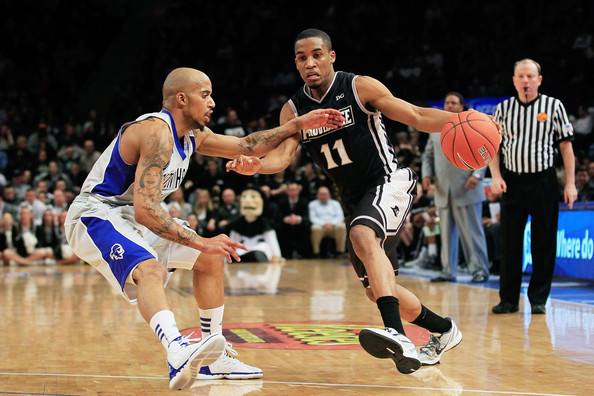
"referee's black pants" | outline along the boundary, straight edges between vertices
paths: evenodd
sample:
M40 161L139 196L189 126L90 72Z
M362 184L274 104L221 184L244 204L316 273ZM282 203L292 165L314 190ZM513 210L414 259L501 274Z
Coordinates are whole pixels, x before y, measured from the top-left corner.
M531 215L531 237L532 271L528 289L528 297L531 304L545 304L550 293L554 273L556 254L556 243L559 207L559 190L555 168L552 167L544 171L536 173L526 173L520 174L509 171L504 171L503 176L507 186L507 191L501 197L502 258L500 272L500 298L502 302L518 304L522 280L523 237L528 216Z

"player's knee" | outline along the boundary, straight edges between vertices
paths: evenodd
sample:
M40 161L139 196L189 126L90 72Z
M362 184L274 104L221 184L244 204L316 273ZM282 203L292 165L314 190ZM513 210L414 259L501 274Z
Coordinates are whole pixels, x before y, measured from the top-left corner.
M371 229L367 227L361 226L354 226L349 233L349 237L355 251L360 255L364 255L366 252L371 250L376 242L375 232Z
M161 282L165 282L167 274L165 267L154 259L142 262L135 268L132 274L132 277L137 284L140 282L148 280L155 280Z
M224 257L221 255L213 255L201 254L195 264L193 268L194 271L203 272L201 273L218 274L223 275L224 271Z

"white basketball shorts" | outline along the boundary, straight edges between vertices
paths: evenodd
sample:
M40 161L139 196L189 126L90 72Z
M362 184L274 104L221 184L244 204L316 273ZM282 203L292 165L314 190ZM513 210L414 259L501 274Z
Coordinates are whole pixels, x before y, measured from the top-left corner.
M161 238L142 225L135 221L133 205L121 206L111 205L89 195L85 194L76 198L69 209L65 223L66 237L75 254L82 260L91 265L107 279L111 286L115 288L132 304L136 304L136 287L131 276L132 272L140 262L154 258L165 266L168 271L167 281L173 271L178 268L191 270L200 254L198 250ZM174 219L180 224L185 225L182 220Z

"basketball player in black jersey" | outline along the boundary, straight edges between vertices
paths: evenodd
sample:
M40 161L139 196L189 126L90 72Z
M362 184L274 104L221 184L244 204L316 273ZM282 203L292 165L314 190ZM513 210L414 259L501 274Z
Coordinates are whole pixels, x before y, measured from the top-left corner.
M415 371L423 364L429 365L438 363L442 353L456 346L463 336L451 318L443 318L424 307L415 295L395 282L398 269L396 249L397 239L411 208L417 177L409 168L398 168L398 162L382 122L382 115L425 132L439 132L453 113L435 109L418 107L395 97L382 83L370 77L335 71L333 67L336 57L330 38L324 31L309 29L299 33L294 43L296 65L305 85L294 94L281 110L280 121L284 123L313 109L324 107L339 109L346 120L342 127L335 129L323 128L303 131L288 138L264 158L240 157L227 164L227 168L244 174L265 173L276 173L289 165L299 144L303 145L315 162L339 188L349 231L348 247L350 260L364 286L368 297L378 305L386 330L371 328L361 331L359 338L363 348L375 357L393 359L399 372L407 374ZM433 332L428 343L417 352L414 345L405 335L401 318Z

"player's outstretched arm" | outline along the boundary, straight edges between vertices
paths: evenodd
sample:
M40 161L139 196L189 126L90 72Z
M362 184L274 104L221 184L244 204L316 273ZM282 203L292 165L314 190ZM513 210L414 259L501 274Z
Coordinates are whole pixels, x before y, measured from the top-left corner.
M160 237L194 248L206 253L224 255L230 262L232 257L239 261L236 249L241 248L247 250L245 246L232 240L227 235L220 235L214 238L205 239L188 229L177 223L161 205L161 201L163 182L163 169L169 161L173 145L173 140L168 129L157 124L142 129L142 139L135 139L139 147L139 158L135 175L134 192L134 203L135 219ZM141 126L137 126L140 132Z
M245 137L241 138L210 133L202 141L197 150L200 154L211 156L217 156L227 158L235 158L240 155L261 156L276 148L282 141L303 129L328 128L336 128L343 125L344 119L340 112L334 109L317 109L287 122L278 127L267 130L255 132Z
M441 132L443 125L455 114L442 110L416 106L399 98L395 97L387 87L379 81L369 76L362 76L356 79L356 85L359 96L363 104L369 104L378 110L387 117L395 121L411 126L420 131L432 133Z

